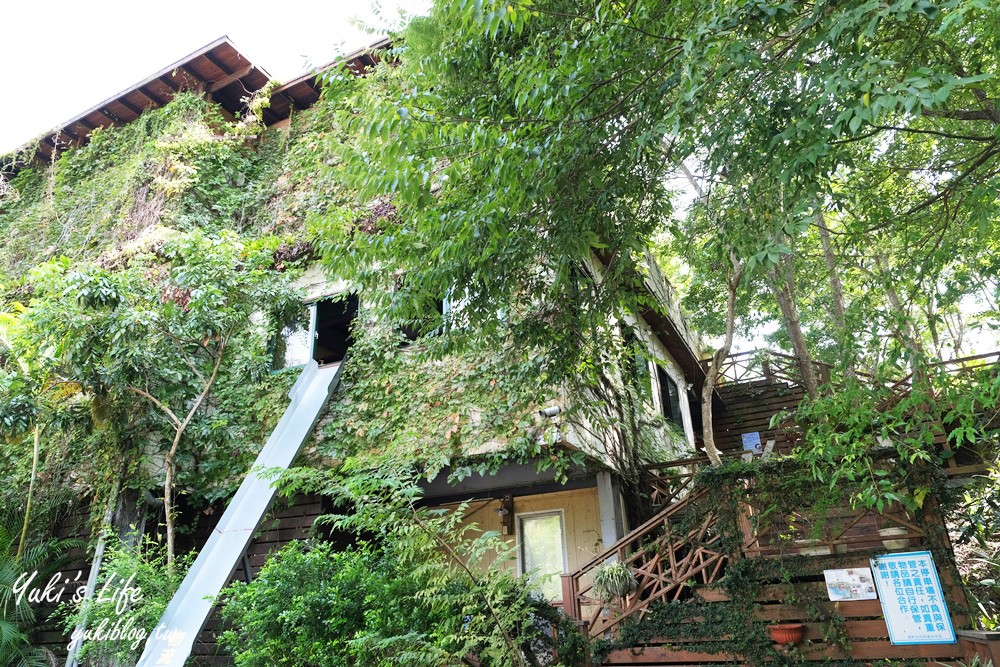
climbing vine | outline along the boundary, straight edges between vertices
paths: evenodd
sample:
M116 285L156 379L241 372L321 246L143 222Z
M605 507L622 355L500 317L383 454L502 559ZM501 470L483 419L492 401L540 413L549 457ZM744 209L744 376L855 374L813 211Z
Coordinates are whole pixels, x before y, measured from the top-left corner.
M809 466L790 458L767 461L736 461L700 470L695 480L695 489L705 491L678 519L673 531L676 535L695 535L707 515L715 518L705 540L716 539L708 548L729 555L724 577L714 584L698 587L693 583L673 601L654 604L645 616L624 620L615 639L595 642L594 652L597 660L615 651L673 640L675 649L701 653L733 655L750 664L798 665L817 640L850 656L850 646L844 618L829 602L825 588L820 587L821 569L855 567L858 561L884 553L881 546L840 553L833 550L821 558L801 554L803 546L821 544L824 534L837 534L845 513L857 499L859 484L852 485L844 481L834 487L817 482ZM892 461L892 452L884 452L880 467L899 489L928 488L922 507L911 507L914 523L925 527L925 544L942 570L954 573L954 563L940 512L956 499L947 489L941 471L930 467L903 471ZM778 646L768 638L768 600L779 600L782 607L796 608L804 621L817 625L822 636L797 647ZM944 577L944 588L953 614L969 613L959 601L964 597L954 580ZM746 557L747 531L756 536L767 535L768 557ZM860 667L868 662L857 659L829 659L828 664Z

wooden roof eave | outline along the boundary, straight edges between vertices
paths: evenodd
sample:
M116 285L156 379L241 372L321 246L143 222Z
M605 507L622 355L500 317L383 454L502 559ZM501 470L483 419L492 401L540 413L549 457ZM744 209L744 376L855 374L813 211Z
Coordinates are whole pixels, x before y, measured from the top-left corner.
M76 144L83 143L92 129L131 122L148 108L162 106L169 102L169 98L189 84L188 79L197 87L213 82L195 70L194 63L203 58L220 68L226 77L246 69L245 73L218 87L221 88L252 75L262 84L271 79L266 70L254 64L239 51L227 36L222 36L124 90L102 101L58 126L41 139L41 143L54 143L57 136L70 137ZM233 53L249 65L235 69L226 67L222 61L221 51L225 51L231 59ZM111 108L113 104L130 113L133 117L125 117ZM127 99L132 94L149 101L148 105L137 103L138 97ZM24 165L6 173L12 178ZM24 144L12 153L24 150L31 144ZM79 128L87 128L83 133ZM230 106L236 103L230 100ZM73 125L79 126L75 131ZM234 109L226 109L232 113Z

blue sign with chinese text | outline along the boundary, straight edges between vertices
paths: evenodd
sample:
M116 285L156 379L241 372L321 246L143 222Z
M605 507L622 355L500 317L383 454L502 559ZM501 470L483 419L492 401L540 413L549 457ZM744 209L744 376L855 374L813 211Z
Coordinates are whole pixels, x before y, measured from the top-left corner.
M944 597L937 571L930 551L889 554L870 559L892 645L899 645L956 643L956 637Z

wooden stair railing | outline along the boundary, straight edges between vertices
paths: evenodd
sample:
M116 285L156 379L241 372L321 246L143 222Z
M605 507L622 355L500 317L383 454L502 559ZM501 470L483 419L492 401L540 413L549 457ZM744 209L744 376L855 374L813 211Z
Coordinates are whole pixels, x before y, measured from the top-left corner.
M564 612L569 616L585 623L591 636L600 636L611 630L624 620L636 615L643 616L651 604L663 600L678 600L686 590L689 582L711 584L720 577L729 555L714 549L722 537L715 530L716 512L697 503L707 494L707 490L695 490L662 510L602 553L576 571L562 576ZM610 601L597 597L593 584L594 574L603 563L616 561L625 563L637 578L637 588L625 597Z

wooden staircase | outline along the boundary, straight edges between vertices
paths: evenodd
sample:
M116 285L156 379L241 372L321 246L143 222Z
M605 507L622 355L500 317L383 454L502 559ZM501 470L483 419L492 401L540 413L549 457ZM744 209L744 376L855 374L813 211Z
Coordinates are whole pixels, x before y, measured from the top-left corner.
M703 490L685 495L662 509L653 517L576 571L562 577L564 610L569 616L585 621L590 636L601 637L626 619L637 615L641 617L652 604L659 601L677 600L690 593L690 583L710 584L720 577L728 557L716 548L721 536L714 528L716 516L714 511L702 511L697 502L707 494ZM616 561L625 563L635 576L637 584L634 590L622 599L606 600L596 594L593 583L594 575L602 564Z
M760 624L803 623L806 635L796 659L803 664L845 660L858 665L908 659L927 664L954 664L969 657L967 643L899 646L891 644L879 601L829 602L822 570L870 566L869 557L887 550L878 529L894 528L896 541L906 541L912 550L928 549L929 532L947 536L941 515L926 512L922 523L898 506L881 511L834 507L823 510L822 534L790 543L787 535L789 522L807 526L816 518L808 506L776 518L775 526L759 520L765 513L750 487L740 489L738 529L744 539L735 554L722 549L722 534L732 535L734 526L724 526L706 491L694 485L695 472L708 461L698 458L650 466L650 497L660 508L654 516L579 569L562 577L563 605L566 615L578 620L592 638L615 639L624 621L645 619L659 603L688 601L692 603L691 626L703 622L693 613L703 605L730 601L719 584L731 558L771 559L792 556L805 557L806 565L797 567L794 581L764 581L753 603L753 620ZM804 395L792 357L771 353L758 373L751 372L749 354L732 357L720 392L727 407L716 415L716 437L728 456L741 456L741 434L756 431L784 454L802 442L793 424L771 426L773 414L794 410ZM725 637L693 639L681 629L679 636L654 638L636 647L614 651L603 661L605 666L677 667L720 664L749 664L743 656L726 653ZM636 577L636 589L622 598L607 600L594 590L594 575L603 564L618 561L626 564ZM937 563L955 628L968 627L965 596L952 563ZM985 367L1000 367L1000 354L994 353L940 364L944 373L960 373ZM942 465L947 476L960 477L982 471L982 461L949 459ZM900 398L909 392L909 377L887 388L890 395ZM940 441L934 443L948 450L947 428L942 424ZM821 619L836 619L839 637L830 636L830 622ZM818 377L829 382L829 369L816 367Z

